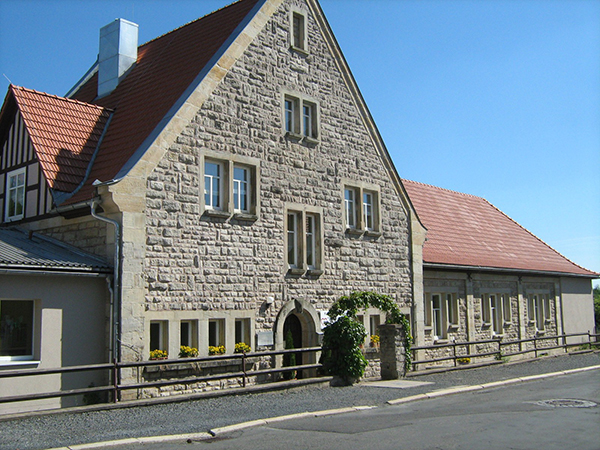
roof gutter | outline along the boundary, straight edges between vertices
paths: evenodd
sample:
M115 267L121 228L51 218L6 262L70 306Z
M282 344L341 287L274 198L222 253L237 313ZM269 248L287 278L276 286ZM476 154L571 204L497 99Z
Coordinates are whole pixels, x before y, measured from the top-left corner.
M581 274L562 272L534 270L526 269L504 268L481 266L470 266L423 262L423 267L427 269L437 269L442 270L463 271L490 272L497 272L509 274L529 274L536 275L572 277L584 278L588 278L592 279L600 277L600 274Z

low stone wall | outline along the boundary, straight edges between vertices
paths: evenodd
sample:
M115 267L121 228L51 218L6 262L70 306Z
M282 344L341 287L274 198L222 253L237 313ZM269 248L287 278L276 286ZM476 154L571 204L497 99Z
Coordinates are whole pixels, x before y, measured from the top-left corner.
M217 361L189 362L174 363L145 367L141 373L141 379L147 383L174 380L181 380L181 382L164 386L143 388L138 393L138 398L145 398L166 397L176 395L186 395L216 390L243 387L243 377L201 381L195 381L194 378L231 373L237 373L242 371L241 362L232 360L215 360ZM271 367L270 357L248 357L246 361L245 369L248 374L255 370L267 369ZM273 381L272 375L246 376L246 386Z
M371 379L380 378L381 374L381 367L379 347L367 347L363 349L363 353L368 363L367 367L365 368L365 372L363 378L367 379Z

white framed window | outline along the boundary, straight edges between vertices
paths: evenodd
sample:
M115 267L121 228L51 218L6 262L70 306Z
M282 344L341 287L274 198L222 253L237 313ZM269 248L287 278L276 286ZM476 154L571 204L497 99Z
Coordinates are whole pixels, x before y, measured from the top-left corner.
M494 293L490 294L482 294L481 300L482 318L483 326L488 327L491 329L493 335L502 335L504 331L504 327L510 324L512 315L510 299L510 294L505 294Z
M445 325L445 317L441 294L431 294L431 311L432 315L431 319L431 323L433 335L434 340L444 339L446 336L446 332L447 328Z
M503 295L502 296L502 305L503 319L505 324L511 324L512 322L512 311L511 300L510 295L506 294L505 294Z
M353 229L357 229L356 210L356 189L348 187L344 189L344 204L345 218L346 228Z
M545 332L545 324L551 320L551 302L548 294L529 294L527 302L527 314L530 325L535 326L537 332Z
M379 193L377 187L368 183L355 185L350 181L347 183L343 180L344 185L343 192L343 215L344 225L346 229L353 233L365 234L371 236L376 236L380 234Z
M317 143L319 136L319 110L317 101L304 98L297 94L283 94L283 117L284 133L296 140L311 143Z
M364 217L363 218L365 229L370 231L374 230L374 217L373 202L374 198L373 197L373 193L364 191L363 194L363 213Z
M233 190L234 211L246 213L250 211L251 194L250 187L250 169L244 166L234 165Z
M209 216L222 217L234 217L240 220L257 220L260 209L260 180L259 173L260 161L256 159L237 155L232 156L228 159L219 159L219 155L215 152L207 151L207 154L202 156L202 163L204 182L204 195L201 202L202 213Z
M0 361L9 361L32 360L34 353L34 324L35 305L33 300L0 300Z
M286 95L284 99L284 128L286 133L298 135L300 134L299 108L300 99L296 98Z
M150 321L150 351L157 350L162 350L166 352L168 351L168 321Z
M308 51L307 40L307 26L306 15L304 12L297 10L291 10L290 27L290 46L295 50L305 53Z
M459 327L459 311L458 298L456 294L450 293L446 293L446 301L447 309L448 313L447 314L449 326L455 327Z
M206 160L204 167L204 175L205 187L204 191L205 199L205 207L208 209L221 210L223 207L223 188L224 184L223 180L224 172L223 163Z
M25 196L26 176L26 168L24 167L8 173L7 176L7 184L5 194L5 221L8 222L22 219L24 215Z
M198 338L197 340L198 332L198 320L182 320L180 323L180 346L186 346L194 348L198 348Z
M287 257L286 255L287 268L298 274L308 271L317 272L321 270L322 264L322 235L321 212L315 208L301 209L300 205L297 209L287 209L285 226Z
M543 301L544 311L544 321L548 324L551 320L552 315L551 304L551 300L549 295L544 295Z
M299 214L298 212L288 212L287 217L287 259L289 268L295 269L299 267L299 234L298 230Z
M457 293L453 292L438 292L434 293L425 293L425 323L426 329L430 329L434 340L447 339L449 331L456 331L459 327L460 316L459 311L459 302Z
M317 219L315 215L311 214L306 214L306 224L305 228L306 244L306 264L309 269L313 269L316 267L317 251L316 241L317 237L316 231L317 227Z
M216 347L225 346L225 319L210 319L208 323L209 327L208 340L208 345Z
M378 328L381 322L381 319L380 315L376 314L371 314L369 317L369 334L372 335L378 335Z
M236 318L235 321L235 344L242 342L247 345L252 347L251 338L251 323L249 318Z

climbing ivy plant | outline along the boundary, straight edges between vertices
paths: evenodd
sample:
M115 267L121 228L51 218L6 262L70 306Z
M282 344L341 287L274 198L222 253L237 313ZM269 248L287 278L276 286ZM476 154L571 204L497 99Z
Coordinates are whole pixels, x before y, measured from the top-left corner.
M410 325L407 318L389 296L366 291L359 291L347 296L343 296L331 306L328 313L330 322L324 329L321 361L326 374L338 376L349 384L363 376L367 362L360 348L367 334L363 326L356 318L358 311L369 307L377 308L386 313L386 323L402 325L404 331L406 352L405 361L405 371L409 370L411 363L410 347L412 340L410 333Z

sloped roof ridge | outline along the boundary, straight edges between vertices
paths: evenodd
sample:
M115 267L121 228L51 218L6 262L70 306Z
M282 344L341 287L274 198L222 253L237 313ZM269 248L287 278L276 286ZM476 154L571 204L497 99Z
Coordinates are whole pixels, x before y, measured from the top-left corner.
M459 195L467 197L471 197L471 198L483 200L487 202L488 201L483 198L472 194L465 193L444 188L425 183L407 179L403 178L402 177L402 182L407 182L423 186L437 190Z
M592 273L599 274L578 264L574 262L559 252L540 238L505 213L483 197L477 197L480 198L491 207L501 214L504 217L519 227L542 244L544 245L558 255L568 261L572 264L581 269Z
M180 30L193 24L221 11L231 7L236 4L247 0L237 0L222 7L204 15L204 16L198 18L184 24L174 29L169 31L146 42L140 45L139 45L138 49L152 43Z
M84 102L77 100L65 97L63 97L48 93L11 84L10 87L15 90L18 90L31 93L50 98L87 107L91 107L99 110L105 112L114 112L111 108Z

